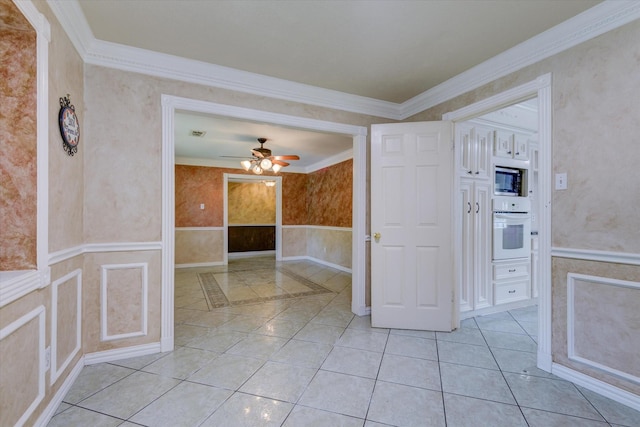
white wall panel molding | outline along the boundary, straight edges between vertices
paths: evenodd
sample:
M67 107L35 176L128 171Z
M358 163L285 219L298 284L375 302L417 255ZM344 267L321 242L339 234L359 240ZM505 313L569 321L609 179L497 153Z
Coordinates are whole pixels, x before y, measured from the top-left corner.
M339 231L352 232L352 228L350 227L340 227L330 226L310 225L282 225L283 229L293 229L298 228L311 229L324 230Z
M488 60L401 104L394 103L335 91L169 55L98 40L92 34L77 0L63 1L47 0L49 5L84 61L91 64L128 71L285 100L386 118L401 120L549 57L632 21L640 17L640 2L632 0L606 1Z
M54 384L69 365L75 356L80 352L82 343L82 270L77 269L52 282L51 326L51 353L50 360L51 366L50 377L50 384ZM76 340L76 344L74 348L67 356L63 362L58 366L57 354L58 346L58 301L59 287L66 283L76 286L76 321L75 325L66 325L68 331L75 327ZM75 278L75 283L69 281Z
M126 264L106 264L101 266L101 341L108 341L147 335L148 317L148 263L130 263ZM138 331L135 329L129 332L114 334L110 334L108 330L109 320L108 299L109 301L109 271L130 270L135 269L140 270L141 278L140 286L141 286L140 292L141 298L139 309L140 309L140 323Z
M26 411L22 415L15 424L17 426L22 426L31 415L43 399L45 395L45 374L46 370L45 351L45 315L46 311L44 306L40 305L31 311L25 314L0 330L0 341L18 330L34 319L37 319L38 323L37 349L38 351L38 389Z
M215 262L191 263L177 264L175 266L176 269L183 268L193 268L206 267L221 266L226 264L222 261L217 261Z
M158 342L152 343L128 347L84 354L84 360L85 365L90 365L109 362L153 354L161 352L161 344Z
M610 399L639 411L640 411L640 396L629 392L589 376L557 363L553 363L551 372L555 375L561 378L583 387Z
M557 247L553 247L551 253L553 257L567 258L602 262L635 265L640 265L640 254L636 253L626 253L606 251L591 250L567 248Z
M586 355L581 355L577 348L576 325L578 314L575 307L578 282L587 282L593 285L611 286L636 290L640 295L640 282L634 282L596 276L572 273L568 273L567 278L567 354L569 359L616 376L628 381L640 384L640 377L630 373L608 366L604 360L597 361L589 359ZM633 343L633 333L630 333L630 338ZM611 307L607 310L616 310L616 307ZM630 329L633 326L628 325ZM618 324L617 329L621 326Z

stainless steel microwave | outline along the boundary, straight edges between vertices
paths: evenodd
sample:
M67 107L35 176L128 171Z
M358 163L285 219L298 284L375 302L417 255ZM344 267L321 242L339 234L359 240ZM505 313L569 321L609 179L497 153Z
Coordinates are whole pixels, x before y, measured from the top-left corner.
M523 197L527 196L526 191L526 178L527 170L525 169L512 168L508 167L496 166L494 174L494 195L509 196L516 196Z

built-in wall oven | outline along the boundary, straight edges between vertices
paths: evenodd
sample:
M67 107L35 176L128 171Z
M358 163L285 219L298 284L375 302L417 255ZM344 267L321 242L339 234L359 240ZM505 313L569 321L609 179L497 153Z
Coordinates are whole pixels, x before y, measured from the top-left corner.
M493 216L492 257L494 261L529 257L531 249L531 225L530 202L529 198L519 197L499 196L494 198L492 202L493 208Z

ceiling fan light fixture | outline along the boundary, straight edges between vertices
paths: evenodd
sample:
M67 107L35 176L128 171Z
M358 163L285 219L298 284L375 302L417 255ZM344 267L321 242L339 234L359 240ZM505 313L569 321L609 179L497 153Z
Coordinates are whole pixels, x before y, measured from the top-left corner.
M271 160L267 158L263 158L260 162L259 164L262 169L265 170L269 170L273 165L272 161Z
M277 164L273 164L272 167L272 169L274 173L278 173L281 170L282 166Z
M245 161L241 161L241 164L243 168L247 171L252 167L251 161L247 160L243 160Z
M258 175L261 175L263 173L263 169L257 164L253 167L253 172Z

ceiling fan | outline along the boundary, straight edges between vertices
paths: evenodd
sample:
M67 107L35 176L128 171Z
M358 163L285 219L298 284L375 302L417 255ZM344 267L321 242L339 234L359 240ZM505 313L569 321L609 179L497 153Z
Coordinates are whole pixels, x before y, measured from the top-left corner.
M250 171L259 175L266 171L272 171L276 173L290 164L283 160L298 160L300 159L298 155L285 155L273 156L271 150L263 147L268 138L258 138L257 140L260 144L260 148L255 148L251 150L252 155L251 159L241 161L241 164L245 170Z

